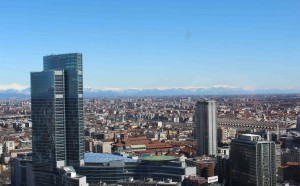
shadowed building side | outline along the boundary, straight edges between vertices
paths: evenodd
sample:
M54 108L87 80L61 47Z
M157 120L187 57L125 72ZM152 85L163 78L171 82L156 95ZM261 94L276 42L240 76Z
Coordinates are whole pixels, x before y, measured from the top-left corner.
M67 164L70 166L79 166L84 164L83 156L84 152L84 136L83 113L83 87L82 58L82 54L76 53L70 53L72 54L50 55L44 57L44 71L53 70L63 70L65 79L65 86L64 88L65 92L64 96L65 102L66 124L66 150Z
M196 121L195 128L195 133L198 145L197 146L197 155L200 156L207 155L212 155L216 156L217 154L217 139L216 118L216 102L214 101L198 101L196 105L195 117Z

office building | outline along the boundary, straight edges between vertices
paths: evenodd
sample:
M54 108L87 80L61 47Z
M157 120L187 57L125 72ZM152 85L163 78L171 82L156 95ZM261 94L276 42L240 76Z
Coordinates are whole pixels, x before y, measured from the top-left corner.
M287 181L288 182L292 183L292 185L299 185L300 183L300 178L299 174L300 170L300 163L298 162L289 162L284 166L279 167L278 176L278 181L283 182Z
M275 146L275 142L263 141L259 135L247 134L242 134L236 139L232 140L231 144L230 153L230 179L232 185L247 186L253 186L257 185L264 186L276 186L276 167Z
M217 172L219 182L223 184L224 185L229 185L230 181L229 177L230 175L230 168L229 155L223 154L219 154L217 158L217 168L216 166Z
M23 155L19 154L17 157L12 160L11 165L11 184L14 186L22 186L20 185L30 186L34 185L34 175L32 161L32 156L30 155Z
M72 53L72 54L52 55L44 57L44 71L56 71L58 70L63 72L63 76L60 77L64 80L64 90L62 90L63 95L54 95L57 96L63 96L65 101L64 105L65 111L65 123L66 145L66 154L67 164L71 166L78 166L83 164L84 147L84 143L83 106L83 83L82 54L76 53Z
M33 169L35 173L35 185L49 185L54 184L58 185L58 168L62 168L65 166L82 166L84 163L84 142L83 119L83 98L82 75L82 55L78 53L70 53L72 54L50 55L44 57L44 68L42 72L31 72L31 97L32 109L33 161Z
M137 180L132 178L128 178L130 179L122 180L118 181L116 185L121 186L153 186L182 186L181 183L171 181L173 180L171 179L167 179L163 181L156 181L151 178L149 178L142 180Z
M300 117L298 117L297 120L296 131L299 131L300 133Z
M167 180L171 180L174 182L180 183L188 176L196 176L196 167L188 167L185 162L171 156L147 156L138 161L136 158L129 158L126 154L118 155L114 154L92 153L85 153L85 166L75 167L65 166L61 168L57 169L56 182L51 185L57 185L88 186L87 182L91 185L97 185L100 183L113 184L120 183L121 180L125 181L129 179L140 180L145 180L149 178L153 179L155 183L164 185L165 183L160 181ZM32 185L35 177L32 170L32 165L33 163L29 156L17 157L12 165L12 183L17 186L26 185L25 183ZM46 181L38 185L49 185Z
M187 165L192 167L195 166L197 171L197 176L203 177L207 179L208 177L212 177L215 176L215 170L216 162L216 158L203 156L204 157L200 157L190 158L185 160Z
M206 155L206 156L211 155L217 156L217 138L216 117L216 102L214 101L198 101L196 105L195 117L196 121L195 126L195 133L198 145L197 146L197 155L201 156Z
M286 149L281 152L281 165L284 166L289 162L295 162L300 163L300 149L296 147L293 148L289 149Z
M108 184L112 184L116 183L121 180L125 180L131 178L138 180L143 180L149 178L151 178L156 181L170 179L176 182L182 182L186 176L196 176L196 167L189 167L184 161L180 161L176 158L172 156L149 156L145 157L140 160L130 158L125 155L106 154L98 153L85 153L85 165L81 167L77 167L75 171L82 175L86 175L88 184L95 185L100 182L104 182Z

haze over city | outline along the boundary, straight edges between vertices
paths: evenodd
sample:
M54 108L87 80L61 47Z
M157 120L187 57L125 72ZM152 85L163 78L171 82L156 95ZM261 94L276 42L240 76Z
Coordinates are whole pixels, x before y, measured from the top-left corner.
M1 2L0 11L0 20L1 24L0 35L1 44L0 49L1 59L0 90L16 89L23 90L30 85L28 75L30 71L38 71L42 66L42 56L52 54L79 52L83 53L84 67L85 88L108 90L121 90L131 88L159 88L157 89L208 87L239 88L247 90L264 89L300 89L300 85L298 81L300 30L299 20L300 16L300 2L296 0L282 1L278 0L252 1L172 1L172 3L165 1L115 1L111 2L81 1L65 1L61 2L39 1L11 1Z

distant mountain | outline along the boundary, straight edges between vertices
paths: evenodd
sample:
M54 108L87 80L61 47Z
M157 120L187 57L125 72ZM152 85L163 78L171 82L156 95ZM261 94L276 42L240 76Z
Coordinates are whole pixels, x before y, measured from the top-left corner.
M115 96L172 96L189 95L193 96L194 95L232 95L255 94L287 94L300 93L300 89L265 89L249 90L241 88L236 87L220 86L213 86L213 87L181 88L171 88L161 89L157 88L157 89L153 88L149 89L110 89L112 90L106 89L99 89L87 88L84 90L85 94L85 97L95 97L106 96L110 97Z
M220 86L216 85L211 87L200 87L166 88L149 88L144 89L134 88L124 89L112 88L98 89L87 87L89 88L84 88L84 97L106 97L129 96L169 96L192 95L190 96L197 95L231 95L254 94L291 94L296 93L294 94L300 93L300 89L262 89L250 90L236 87L221 85ZM30 88L20 86L16 84L6 86L0 86L0 99L26 98L30 98Z
M30 96L30 88L26 88L19 90L21 89L15 89L12 88L8 89L3 90L3 89L1 90L0 88L0 99L12 99L29 98Z

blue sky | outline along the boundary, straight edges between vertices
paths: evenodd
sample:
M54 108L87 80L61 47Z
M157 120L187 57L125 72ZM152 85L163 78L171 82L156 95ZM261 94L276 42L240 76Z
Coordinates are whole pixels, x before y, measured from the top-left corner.
M299 74L300 66L300 0L217 0L213 1L209 0L159 0L143 1L139 0L99 1L90 0L80 1L0 1L0 86L15 83L25 86L29 85L29 71L42 71L42 56L54 53L82 52L84 60L84 85L97 88L110 87L124 88L183 87L203 87L217 85L227 85L248 88L300 88Z

